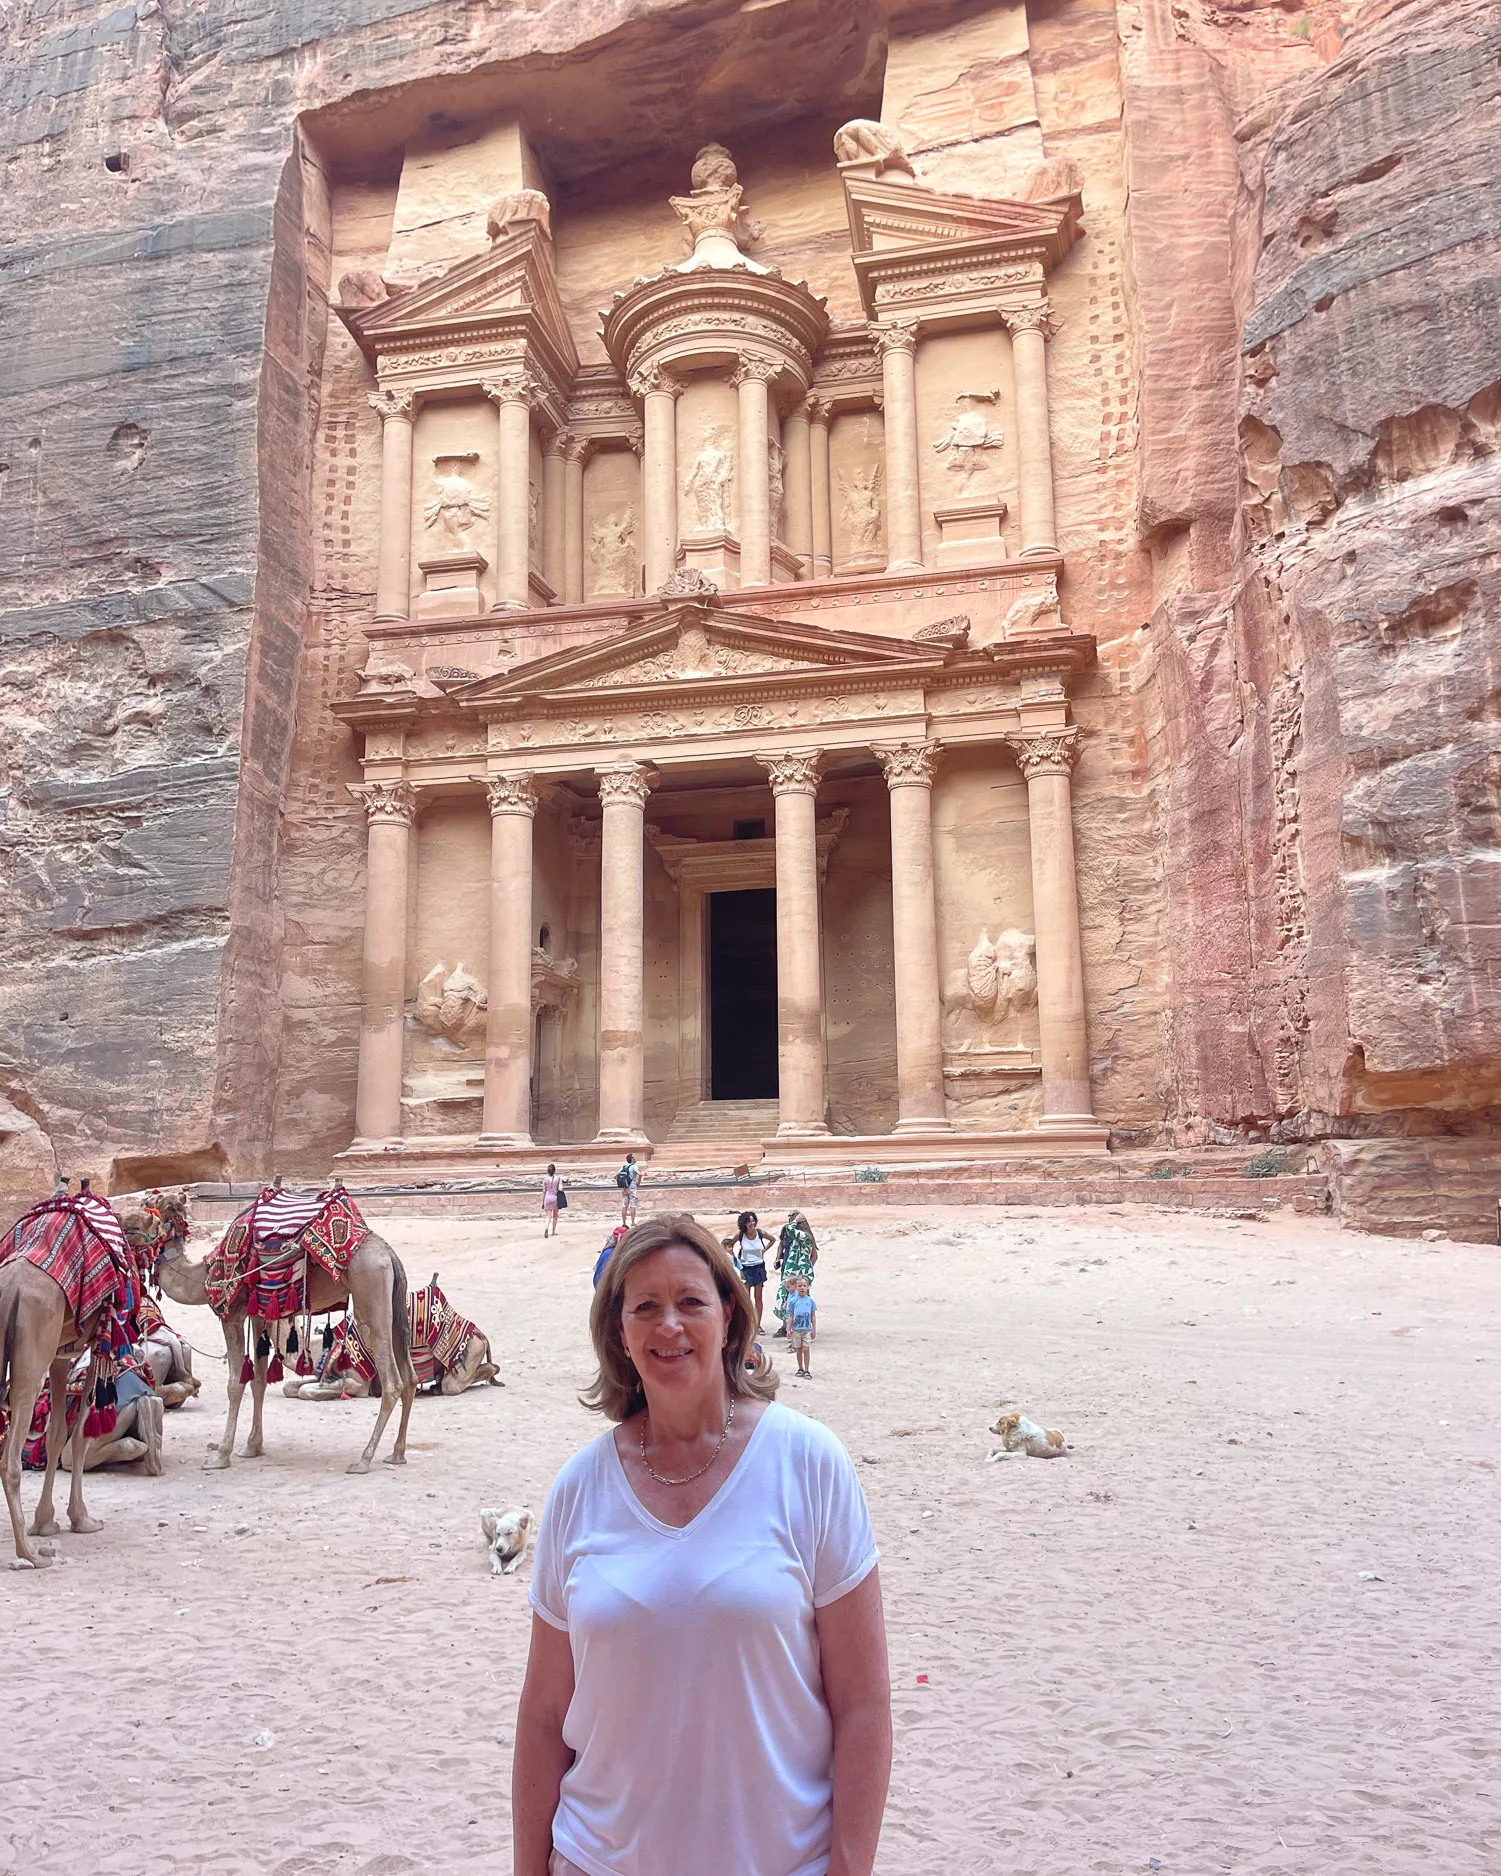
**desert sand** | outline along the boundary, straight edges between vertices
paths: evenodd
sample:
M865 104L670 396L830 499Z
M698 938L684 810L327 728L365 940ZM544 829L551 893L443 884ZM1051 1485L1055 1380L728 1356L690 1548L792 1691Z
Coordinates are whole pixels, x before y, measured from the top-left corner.
M1501 1251L1361 1237L1303 1217L1259 1223L1128 1211L974 1212L821 1215L815 1381L784 1384L783 1399L835 1428L859 1463L882 1546L898 1736L881 1876L1111 1876L1159 1867L1168 1876L1364 1876L1501 1869L1501 1474ZM586 1375L589 1272L607 1221L576 1205L551 1243L532 1222L388 1221L414 1283L431 1275L495 1340L506 1385L416 1404L409 1465L346 1477L375 1405L268 1399L266 1456L211 1475L199 1469L223 1411L223 1362L200 1358L202 1399L168 1418L166 1476L89 1475L89 1502L105 1531L61 1540L62 1567L0 1574L7 1740L0 1870L147 1876L452 1876L509 1872L508 1765L528 1630L527 1575L492 1579L476 1515L483 1504L541 1503L556 1465L600 1428L574 1398ZM987 1463L990 1424L1006 1396L1073 1442L1064 1460ZM167 1307L202 1350L221 1346L208 1314Z

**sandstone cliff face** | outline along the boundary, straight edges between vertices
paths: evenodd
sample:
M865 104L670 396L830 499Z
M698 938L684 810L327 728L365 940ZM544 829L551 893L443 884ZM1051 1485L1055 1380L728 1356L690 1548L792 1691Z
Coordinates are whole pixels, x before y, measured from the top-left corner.
M0 57L0 646L0 947L0 1190L29 1192L55 1162L119 1182L226 1170L248 1176L308 1145L308 1173L348 1134L363 867L348 745L322 706L350 688L372 595L351 466L372 422L326 309L334 265L378 263L389 241L391 179L371 183L368 225L336 224L318 140L336 117L342 153L380 176L386 145L523 96L572 49L593 45L667 145L717 133L727 103L760 134L802 113L870 109L887 53L945 187L988 187L1041 152L1081 163L1090 210L1079 301L1053 360L1070 618L1101 638L1101 668L1079 707L1093 734L1079 775L1079 853L1097 1085L1123 1140L1338 1139L1336 1185L1352 1214L1394 1229L1440 1217L1481 1236L1501 1091L1501 737L1497 685L1501 518L1494 157L1501 31L1486 0L1264 4L1259 0L1039 0L955 9L953 58L926 43L935 9L898 0L587 2L477 17L458 3L237 11L210 0L12 16ZM587 73L569 107L580 163L615 159L589 110Z
M1382 1148L1340 1147L1337 1184L1354 1216L1395 1229L1442 1217L1470 1235L1493 1235L1501 1000L1497 670L1501 647L1498 535L1498 205L1494 187L1501 25L1492 6L1454 1L1371 8L1328 68L1275 89L1230 127L1231 73L1200 46L1175 46L1157 66L1200 68L1190 89L1217 160L1198 167L1193 190L1233 230L1228 274L1200 242L1204 292L1176 362L1205 368L1189 376L1191 415L1170 400L1154 424L1151 362L1144 371L1143 522L1156 553L1160 597L1152 632L1161 702L1169 893L1175 903L1179 1123L1188 1138L1240 1121L1281 1138L1380 1137ZM1239 461L1230 454L1231 398L1238 407ZM1225 340L1239 329L1242 357L1231 370Z

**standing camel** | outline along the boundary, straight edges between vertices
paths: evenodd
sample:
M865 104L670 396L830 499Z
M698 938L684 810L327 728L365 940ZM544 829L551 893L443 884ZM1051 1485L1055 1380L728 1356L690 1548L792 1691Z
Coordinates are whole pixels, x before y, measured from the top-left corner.
M408 1423L418 1383L410 1352L406 1274L394 1249L375 1233L369 1231L349 1258L343 1282L335 1279L316 1260L306 1260L306 1299L297 1314L318 1314L352 1307L357 1329L379 1372L383 1389L374 1429L360 1457L346 1468L351 1474L367 1473L399 1396L402 1409L393 1451L385 1464L404 1465ZM153 1280L166 1295L182 1305L214 1308L208 1289L209 1262L193 1262L187 1257L185 1205L179 1195L170 1194L162 1201L161 1238L153 1247ZM203 1469L223 1469L229 1467L246 1380L241 1376L247 1321L253 1349L259 1351L268 1323L241 1306L221 1315L228 1359L228 1411L223 1437ZM262 1418L269 1356L255 1352L251 1381L253 1404L252 1426L242 1457L258 1457L264 1452Z
M39 1569L53 1560L27 1540L31 1537L50 1537L60 1531L53 1507L54 1482L66 1434L67 1377L75 1355L90 1345L114 1302L113 1293L77 1319L63 1284L22 1254L0 1263L0 1396L8 1415L0 1467L0 1476L19 1563ZM35 1402L45 1377L50 1387L46 1470L37 1510L28 1534L21 1511L20 1492L23 1447L28 1439ZM79 1412L72 1435L68 1519L73 1533L89 1534L101 1530L103 1522L88 1515L83 1496L85 1413ZM86 1180L76 1203L109 1212L103 1201L88 1193ZM84 1398L91 1398L92 1366ZM65 1182L60 1182L60 1196L65 1196Z

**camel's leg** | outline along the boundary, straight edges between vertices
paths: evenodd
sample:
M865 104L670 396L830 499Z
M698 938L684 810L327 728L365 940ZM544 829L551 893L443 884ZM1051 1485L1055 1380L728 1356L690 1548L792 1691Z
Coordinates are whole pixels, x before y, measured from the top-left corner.
M153 1394L137 1401L136 1432L144 1444L145 1473L149 1476L160 1476L163 1471L162 1447L165 1411L164 1403Z
M91 1365L85 1387L84 1396L74 1427L71 1443L71 1475L68 1513L71 1530L77 1534L90 1534L103 1529L103 1522L90 1516L87 1512L84 1501L85 1441L84 1428L94 1383L94 1372Z
M498 1371L489 1359L489 1346L486 1337L476 1335L471 1338L465 1350L463 1359L459 1366L444 1376L439 1388L444 1396L456 1396L481 1380L488 1380Z
M67 1441L66 1420L66 1395L68 1374L72 1364L70 1358L54 1356L48 1368L49 1412L47 1427L47 1462L42 1489L30 1529L33 1536L53 1536L60 1532L54 1509L54 1486L62 1450ZM86 1414L89 1392L93 1383L93 1371L91 1366L85 1388L85 1399L81 1406L78 1423L80 1429Z
M262 1415L267 1384L266 1373L270 1358L255 1356L252 1383L253 1414L251 1431L242 1457L257 1457L262 1455L264 1449ZM260 1320L251 1318L250 1331L253 1351L266 1325Z
M402 1385L392 1341L389 1302L381 1319L375 1322L357 1321L357 1327L376 1367L381 1383L381 1392L376 1424L360 1458L347 1469L354 1474L367 1472L393 1410ZM397 1447L389 1463L404 1463L404 1439L406 1415L404 1411Z
M12 1358L8 1404L10 1415L0 1467L0 1480L11 1522L17 1558L33 1567L43 1567L51 1562L51 1558L41 1553L29 1542L21 1507L20 1495L22 1451L30 1432L30 1425L41 1383L41 1372L29 1377Z
M239 1412L245 1384L239 1379L244 1350L244 1317L237 1314L223 1319L222 1325L227 1351L227 1414L225 1428L219 1445L204 1463L204 1469L226 1469L230 1465Z

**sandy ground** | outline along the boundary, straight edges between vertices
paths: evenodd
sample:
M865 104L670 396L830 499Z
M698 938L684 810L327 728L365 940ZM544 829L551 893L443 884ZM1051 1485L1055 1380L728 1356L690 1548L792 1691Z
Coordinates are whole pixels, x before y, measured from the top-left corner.
M1348 1876L1501 1870L1501 1325L1501 1252L1363 1238L1309 1220L1239 1223L1133 1211L984 1214L963 1210L815 1217L823 1245L814 1383L786 1385L783 1398L830 1423L859 1461L880 1538L892 1644L898 1752L879 1871L1091 1876L1159 1868L1169 1876ZM587 1374L586 1305L602 1220L574 1208L552 1244L532 1226L400 1221L386 1227L416 1282L438 1267L447 1293L495 1337L508 1385L416 1404L410 1465L345 1477L375 1406L268 1400L266 1457L211 1475L199 1467L222 1410L223 1363L203 1360L204 1397L168 1419L166 1476L89 1475L101 1535L62 1538L63 1568L0 1574L8 1744L0 1805L0 1870L166 1876L441 1876L509 1871L508 1764L527 1632L526 1577L491 1579L476 1517L482 1504L541 1503L558 1462L599 1428L573 1398ZM1074 1442L1064 1461L986 1464L997 1403L1008 1394ZM206 1311L171 1314L204 1350L219 1344Z

